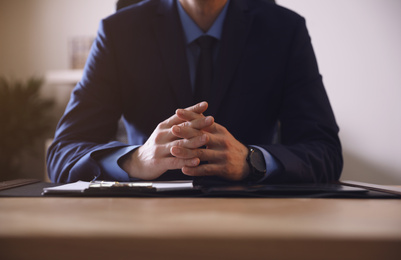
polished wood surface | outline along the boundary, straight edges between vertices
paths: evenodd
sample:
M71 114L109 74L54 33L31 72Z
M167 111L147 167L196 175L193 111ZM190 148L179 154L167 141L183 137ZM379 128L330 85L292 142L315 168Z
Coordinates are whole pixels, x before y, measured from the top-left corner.
M401 200L309 199L286 199L168 198L0 198L0 259L207 259L396 259L401 259Z

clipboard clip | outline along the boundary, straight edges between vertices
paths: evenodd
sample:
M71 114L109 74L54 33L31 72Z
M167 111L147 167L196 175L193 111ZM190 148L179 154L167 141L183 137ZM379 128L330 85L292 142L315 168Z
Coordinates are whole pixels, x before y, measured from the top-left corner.
M106 181L91 181L89 185L89 188L98 189L98 188L102 189L103 188L125 188L144 189L153 189L152 183L150 182L126 182Z

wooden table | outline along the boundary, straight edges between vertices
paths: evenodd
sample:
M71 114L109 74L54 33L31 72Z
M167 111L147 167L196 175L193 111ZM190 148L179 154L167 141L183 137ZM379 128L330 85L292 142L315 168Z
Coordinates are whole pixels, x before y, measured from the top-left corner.
M196 259L329 259L353 259L357 260L376 259L401 259L401 200L313 199L277 199L173 198L0 198L0 259Z

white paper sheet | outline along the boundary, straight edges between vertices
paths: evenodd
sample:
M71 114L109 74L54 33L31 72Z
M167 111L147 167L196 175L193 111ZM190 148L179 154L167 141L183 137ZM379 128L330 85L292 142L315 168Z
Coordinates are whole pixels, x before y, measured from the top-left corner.
M167 181L166 182L107 182L95 182L104 187L110 187L114 183L118 185L122 185L126 184L127 187L138 187L149 186L156 189L157 192L166 191L185 190L189 190L193 189L193 181ZM43 191L45 193L82 193L86 189L88 189L92 182L78 181L76 182L62 185L54 187L44 188ZM101 184L104 183L104 185Z
M50 191L53 192L61 192L59 193L66 192L73 192L80 193L84 191L85 189L89 188L90 182L79 181L73 183L61 185L60 186L44 188L43 190L45 193Z

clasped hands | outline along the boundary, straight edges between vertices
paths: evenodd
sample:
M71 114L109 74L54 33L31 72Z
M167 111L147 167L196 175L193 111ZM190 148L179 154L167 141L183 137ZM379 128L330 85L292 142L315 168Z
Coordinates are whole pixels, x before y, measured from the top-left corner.
M179 169L185 174L191 176L218 176L228 180L238 181L246 177L249 173L249 168L246 159L248 152L248 148L234 138L225 127L215 122L213 117L202 115L208 108L207 102L202 102L184 109L177 109L175 114L158 125L148 140L141 146L128 156L122 163L122 168L132 177L147 180L156 179L168 170ZM201 165L201 161L206 163Z

